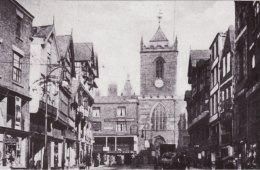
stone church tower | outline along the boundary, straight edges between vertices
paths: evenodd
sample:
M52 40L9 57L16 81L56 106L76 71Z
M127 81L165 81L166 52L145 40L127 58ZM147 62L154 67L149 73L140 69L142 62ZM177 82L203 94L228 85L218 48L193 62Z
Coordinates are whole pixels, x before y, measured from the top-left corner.
M139 138L139 149L142 150L148 147L144 145L149 141L151 150L159 150L160 143L176 144L176 148L178 144L178 126L179 116L185 109L185 102L181 99L177 99L176 94L177 69L178 51L178 43L176 38L173 44L170 44L162 30L160 24L157 31L147 45L143 42L143 38L141 38L140 49L140 56L141 60L140 64L141 76L141 84L140 91L141 95L139 98L139 117L138 121L139 125L139 134L141 134Z
M176 84L177 70L177 58L178 54L177 43L177 38L172 46L169 45L169 42L162 30L160 26L159 26L156 33L150 41L148 46L145 46L142 38L141 43L140 51L141 61L141 95L175 95Z

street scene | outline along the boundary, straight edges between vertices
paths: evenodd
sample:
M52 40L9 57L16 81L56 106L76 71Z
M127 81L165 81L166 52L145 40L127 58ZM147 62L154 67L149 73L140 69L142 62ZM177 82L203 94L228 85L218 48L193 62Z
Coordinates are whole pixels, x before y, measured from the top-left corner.
M83 0L79 1L37 0L0 0L0 169L88 169L92 170L111 169L238 169L260 169L260 1L93 1Z

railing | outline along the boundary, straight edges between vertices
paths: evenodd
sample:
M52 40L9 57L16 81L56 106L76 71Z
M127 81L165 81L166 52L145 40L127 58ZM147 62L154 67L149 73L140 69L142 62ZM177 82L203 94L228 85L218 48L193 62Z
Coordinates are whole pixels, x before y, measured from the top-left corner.
M221 135L221 143L222 145L231 143L232 138L231 137L231 133L228 133Z
M57 108L56 108L53 106L49 104L48 105L47 110L49 115L56 118L57 114ZM39 109L43 111L44 113L46 109L46 105L45 102L41 101L40 101L39 105Z

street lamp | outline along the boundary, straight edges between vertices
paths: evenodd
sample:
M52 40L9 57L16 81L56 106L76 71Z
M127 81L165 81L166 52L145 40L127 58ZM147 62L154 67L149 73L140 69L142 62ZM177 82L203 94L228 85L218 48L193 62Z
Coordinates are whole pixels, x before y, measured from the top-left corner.
M146 127L148 123L145 123L145 124L142 130L141 138L144 138L145 141L144 146L145 144L145 148L149 148L150 147L150 143L149 143L147 139L146 141L146 132L147 128L146 130L147 127Z
M48 97L47 86L49 81L50 83L51 79L51 78L55 78L57 77L51 77L51 74L56 70L59 68L62 68L63 66L59 64L47 64L46 73L46 77L45 75L43 82L44 80L44 86L45 102L45 132L44 149L44 159L42 168L45 169L49 169L48 164L47 146L48 137L47 134L47 129L48 123L47 125L48 115ZM56 66L51 70L49 71L48 69L49 65Z

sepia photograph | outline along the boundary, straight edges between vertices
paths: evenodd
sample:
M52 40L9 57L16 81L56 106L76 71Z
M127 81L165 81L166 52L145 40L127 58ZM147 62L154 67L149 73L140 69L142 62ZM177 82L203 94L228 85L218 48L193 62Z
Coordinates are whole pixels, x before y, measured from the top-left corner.
M171 169L213 169L260 169L260 1L221 0L217 1L188 0L35 0L0 0L0 169L10 169L52 170L56 169L73 170L87 170L154 169L158 170Z

